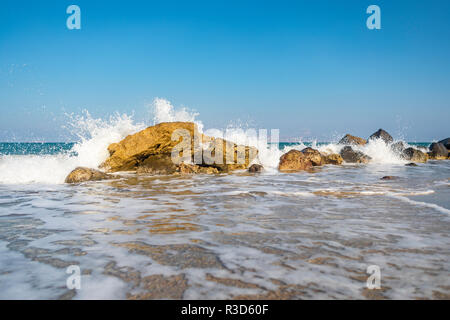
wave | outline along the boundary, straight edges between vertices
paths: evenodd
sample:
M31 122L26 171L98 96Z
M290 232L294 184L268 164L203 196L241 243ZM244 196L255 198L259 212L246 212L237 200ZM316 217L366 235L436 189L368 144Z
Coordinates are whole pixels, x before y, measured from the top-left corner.
M62 183L69 172L79 165L94 168L98 167L108 156L107 148L109 144L120 141L128 135L144 129L147 125L143 123L136 123L131 116L124 114L116 114L106 119L94 119L86 110L80 115L68 115L67 129L80 140L67 152L55 155L18 155L0 156L0 184L16 184L39 183L57 184ZM280 148L276 142L279 134L277 130L268 132L251 129L244 129L240 127L228 127L224 138L235 143L253 146L259 149L258 158L253 162L262 164L268 172L277 173L277 168L281 155L293 149L301 150L308 146L301 142ZM184 107L175 109L171 102L162 98L155 98L151 106L150 111L153 116L153 124L164 122L185 121L195 122L200 132L218 137L222 131L212 129L204 131L203 123L198 118L199 114ZM370 156L373 163L383 163L394 164L406 162L387 145L381 140L370 140L367 145L353 147ZM320 145L313 141L312 147L325 154L338 153L343 146L336 143Z

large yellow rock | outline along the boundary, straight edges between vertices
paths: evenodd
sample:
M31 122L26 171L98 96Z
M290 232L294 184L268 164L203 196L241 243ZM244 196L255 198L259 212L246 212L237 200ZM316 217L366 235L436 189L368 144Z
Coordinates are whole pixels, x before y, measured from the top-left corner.
M199 133L195 124L191 122L168 122L159 124L147 128L135 134L128 136L118 143L111 144L108 148L110 156L100 167L109 172L126 171L137 171L138 173L171 174L180 171L179 167L180 163L176 163L172 161L172 152L176 146L177 151L181 144L190 143L190 155L183 155L183 152L178 152L181 156L189 158L187 163L194 163L203 167L209 167L216 168L221 172L226 172L239 169L246 169L254 158L257 156L257 149L246 146L239 146L222 139L209 137ZM200 158L194 157L194 153L198 154L200 151ZM175 131L185 133L173 135ZM238 161L238 154L242 156L239 159L243 161ZM220 156L220 152L223 152L223 157ZM231 151L227 155L227 149ZM173 136L178 139L172 140ZM203 169L198 172L203 172Z
M311 162L303 152L296 150L292 150L280 156L279 169L281 171L289 172L292 171L299 171L311 169L313 165Z

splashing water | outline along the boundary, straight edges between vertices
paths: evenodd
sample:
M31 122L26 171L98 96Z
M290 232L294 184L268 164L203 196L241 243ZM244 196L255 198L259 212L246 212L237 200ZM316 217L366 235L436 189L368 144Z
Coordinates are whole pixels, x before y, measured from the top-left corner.
M142 124L135 124L130 116L117 114L111 117L107 120L99 119L95 119L85 110L82 115L78 116L69 115L69 122L70 131L80 139L69 152L52 155L11 155L1 156L0 161L0 183L5 184L23 184L32 183L55 184L63 183L65 178L75 167L82 166L93 168L97 168L109 155L107 149L109 144L120 141L128 135L143 129L145 126Z

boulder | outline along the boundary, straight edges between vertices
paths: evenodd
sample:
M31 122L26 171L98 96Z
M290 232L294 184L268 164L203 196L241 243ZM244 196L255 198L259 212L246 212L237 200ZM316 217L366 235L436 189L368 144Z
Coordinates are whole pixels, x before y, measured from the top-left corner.
M428 155L417 149L411 147L406 149L405 149L402 154L402 158L409 161L418 162L426 162L428 159Z
M246 169L257 155L257 149L252 147L237 145L222 139L209 137L198 132L196 124L190 122L168 122L155 125L127 137L118 143L111 144L108 148L110 156L100 167L108 172L129 171L135 171L139 173L162 174L180 173L179 163L172 162L172 150L178 151L181 142L190 147L190 155L183 155L181 151L180 156L190 158L188 162L201 162L195 164L201 167L196 170L200 173L205 171L212 172L226 172L241 169ZM216 148L223 152L222 157L219 153L216 158ZM175 140L171 139L175 131L182 134L174 135ZM204 167L215 168L215 170L211 169L203 169ZM244 161L238 161L238 155L242 155L239 159Z
M89 181L97 181L116 178L115 176L107 174L101 171L84 167L78 167L72 171L65 179L65 183L79 183Z
M338 154L330 154L328 155L323 155L322 158L322 163L324 164L341 165L343 162L343 158Z
M351 145L364 145L368 142L364 139L356 136L349 135L351 134L346 134L338 143L338 144Z
M429 154L430 158L439 160L446 159L448 158L449 152L445 145L441 143L432 143L429 148L430 150Z
M342 148L340 152L340 154L344 161L348 163L368 163L371 159L372 158L359 151L357 151L353 150L351 146L347 146L343 148Z
M393 139L391 135L384 130L383 129L379 129L379 130L372 134L369 138L369 140L378 139L382 138L381 139L386 143L390 143L393 142Z
M263 170L263 166L259 164L254 164L250 166L248 170L251 173L255 173L262 172Z
M296 150L291 150L280 157L279 168L280 171L298 171L311 169L313 165L312 165L311 161L307 158L303 152Z
M438 143L442 143L449 151L450 149L450 138L445 138L447 139L444 139L438 142Z
M306 148L305 148L301 151L305 156L306 159L310 160L312 165L314 166L318 166L322 165L322 157L321 153L318 150L308 147Z

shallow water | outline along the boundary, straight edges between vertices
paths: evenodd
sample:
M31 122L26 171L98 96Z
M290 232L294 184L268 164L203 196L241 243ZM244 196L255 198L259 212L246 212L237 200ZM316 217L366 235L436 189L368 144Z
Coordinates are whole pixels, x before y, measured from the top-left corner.
M450 161L430 161L415 167L407 167L402 163L332 166L322 167L312 172L286 174L274 172L252 175L242 172L216 176L138 176L128 174L117 180L76 185L52 184L0 184L0 299L51 299L132 298L143 299L194 299L239 298L283 299L354 298L359 299L450 298ZM66 268L71 265L78 265L82 273L80 290L68 290ZM368 265L378 265L381 270L381 290L367 290ZM395 180L379 180L386 175L399 177Z

